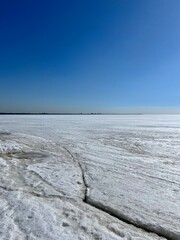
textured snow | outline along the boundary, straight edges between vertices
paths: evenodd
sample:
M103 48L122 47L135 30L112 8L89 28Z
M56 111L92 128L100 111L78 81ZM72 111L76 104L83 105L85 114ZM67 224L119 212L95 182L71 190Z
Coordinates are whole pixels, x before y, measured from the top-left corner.
M0 239L108 239L125 239L130 240L151 239L163 239L155 234L146 232L145 229L170 239L180 239L180 153L179 149L180 141L180 116L176 115L149 115L143 116L137 116L0 116Z
M22 146L21 146L17 143L13 141L4 141L0 140L0 151L1 155L3 153L9 153L17 151L20 151L22 148Z

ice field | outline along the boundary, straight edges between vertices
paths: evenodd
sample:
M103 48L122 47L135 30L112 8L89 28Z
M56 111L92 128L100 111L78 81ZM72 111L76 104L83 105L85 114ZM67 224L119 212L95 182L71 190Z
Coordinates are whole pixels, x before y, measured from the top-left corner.
M34 240L38 239L43 240L49 239L56 240L62 239L73 240L99 239L103 240L116 239L131 240L180 239L180 115L72 115L68 116L42 115L37 116L33 115L24 116L10 115L0 115L0 240L22 240L27 239Z

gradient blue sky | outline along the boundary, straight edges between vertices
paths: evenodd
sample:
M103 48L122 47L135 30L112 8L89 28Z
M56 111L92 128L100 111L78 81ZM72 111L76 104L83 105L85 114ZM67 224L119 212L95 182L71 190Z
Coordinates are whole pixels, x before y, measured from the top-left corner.
M140 107L144 109L163 108L172 109L180 107L180 0L174 0L52 0L1 0L0 5L0 111L13 112L87 112L91 111L112 112L118 112L125 109L134 111Z

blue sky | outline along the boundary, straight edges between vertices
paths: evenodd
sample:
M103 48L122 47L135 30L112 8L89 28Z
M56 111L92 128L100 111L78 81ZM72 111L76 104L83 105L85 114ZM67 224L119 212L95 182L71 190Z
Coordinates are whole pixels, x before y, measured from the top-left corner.
M141 109L159 109L163 108L172 109L180 108L180 0L174 0L75 0L38 0L2 0L0 4L0 111L13 112L87 112L91 111L108 112L119 112L123 109L134 111Z

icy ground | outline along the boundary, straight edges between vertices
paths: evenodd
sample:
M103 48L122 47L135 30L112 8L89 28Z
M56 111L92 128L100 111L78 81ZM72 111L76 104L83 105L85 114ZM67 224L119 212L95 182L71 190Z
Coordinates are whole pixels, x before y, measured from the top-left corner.
M91 239L100 240L120 239L124 240L160 240L164 239L179 240L180 236L180 116L174 115L104 116L0 116L0 239L5 240L50 240L87 240Z

